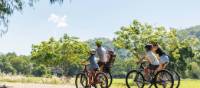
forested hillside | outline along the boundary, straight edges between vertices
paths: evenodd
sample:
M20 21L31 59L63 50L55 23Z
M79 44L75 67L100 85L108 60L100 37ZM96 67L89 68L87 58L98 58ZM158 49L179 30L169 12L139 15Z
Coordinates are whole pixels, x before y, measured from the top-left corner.
M180 32L185 34L186 35L195 36L199 38L200 38L200 25L196 25L198 26L195 26L181 30L180 31Z

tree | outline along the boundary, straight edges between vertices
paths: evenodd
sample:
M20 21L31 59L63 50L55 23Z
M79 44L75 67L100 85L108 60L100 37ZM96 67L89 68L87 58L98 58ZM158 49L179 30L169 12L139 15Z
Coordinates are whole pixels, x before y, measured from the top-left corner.
M39 64L45 65L45 66L53 68L57 67L62 68L67 75L73 74L75 72L80 69L80 64L81 60L85 60L88 56L89 48L87 44L78 40L76 37L71 37L67 35L65 35L59 40L55 40L52 38L51 38L47 41L43 41L41 44L37 45L33 45L31 54L32 56L32 60Z
M32 72L32 75L39 77L47 75L49 70L48 69L47 67L43 65L41 65L34 67L34 68Z
M158 43L167 53L170 57L170 61L174 62L174 63L179 65L177 66L173 66L172 68L179 71L183 75L185 75L185 72L188 65L187 61L194 57L194 51L197 47L197 44L199 44L199 40L197 38L193 37L187 37L187 36L182 40L181 41L177 35L177 30L175 29L170 29L168 30L163 27L152 27L151 25L147 24L142 24L139 22L135 20L134 19L133 23L128 26L123 26L120 31L117 31L116 34L117 36L115 40L114 41L114 45L119 48L124 48L128 50L131 52L134 58L141 58L141 55L143 55L145 50L144 49L145 44L152 43Z
M13 68L16 70L17 74L30 75L31 73L32 67L32 63L30 61L30 57L26 56L18 56L16 57L11 59L10 62L11 63Z
M21 11L23 7L23 2L25 1L19 0L1 0L0 3L0 35L1 35L7 32L8 30L8 24L7 24L9 20L8 19L9 16L13 14L14 11Z

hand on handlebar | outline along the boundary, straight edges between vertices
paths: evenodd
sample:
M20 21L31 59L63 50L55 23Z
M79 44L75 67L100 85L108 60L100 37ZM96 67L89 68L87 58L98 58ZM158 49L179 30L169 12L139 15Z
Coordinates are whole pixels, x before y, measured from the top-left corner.
M82 65L86 65L90 63L87 61L82 61L81 63Z

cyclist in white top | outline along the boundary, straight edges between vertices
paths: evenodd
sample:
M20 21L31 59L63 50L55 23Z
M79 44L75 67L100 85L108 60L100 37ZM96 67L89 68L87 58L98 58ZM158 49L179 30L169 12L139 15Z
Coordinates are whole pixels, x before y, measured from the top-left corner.
M159 61L156 56L156 54L154 53L157 49L157 47L155 47L151 44L149 44L145 46L146 52L146 53L145 59L148 61L149 65L148 67L144 68L144 76L147 81L147 76L149 72L153 70L154 72L159 66Z
M96 40L96 47L97 45L96 54L99 59L98 64L100 68L101 71L103 71L104 66L107 62L108 61L106 49L102 46L102 41L98 40L97 42Z

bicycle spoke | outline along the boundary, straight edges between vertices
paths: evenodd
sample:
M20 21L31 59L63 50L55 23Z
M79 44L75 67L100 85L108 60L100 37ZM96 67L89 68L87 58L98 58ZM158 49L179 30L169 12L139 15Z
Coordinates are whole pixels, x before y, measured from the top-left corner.
M141 88L144 86L144 79L142 74L140 73L139 73L132 71L133 72L129 72L127 75L126 79L126 83L127 87L132 88L136 87Z
M173 79L172 75L168 72L164 70L162 71L157 75L156 79L157 80L156 83L156 85L157 83L159 88L161 88L159 87L166 88L171 88L173 85Z

